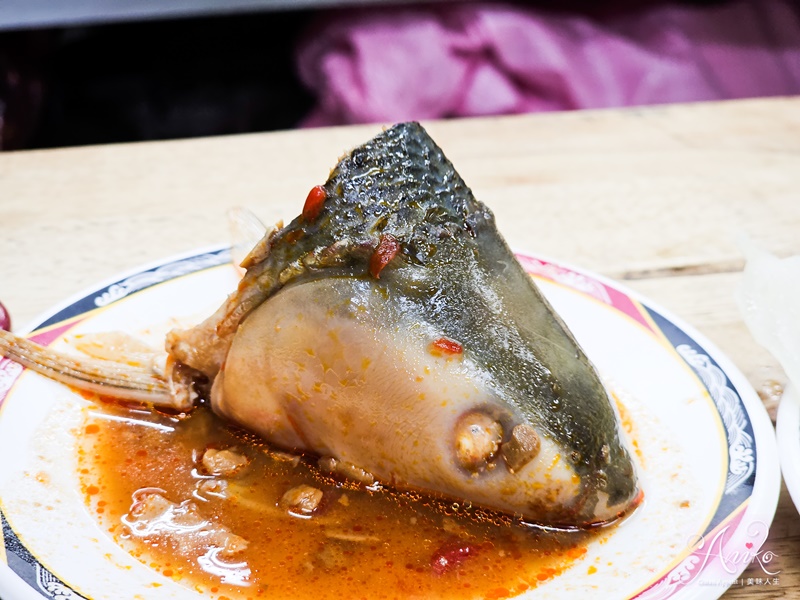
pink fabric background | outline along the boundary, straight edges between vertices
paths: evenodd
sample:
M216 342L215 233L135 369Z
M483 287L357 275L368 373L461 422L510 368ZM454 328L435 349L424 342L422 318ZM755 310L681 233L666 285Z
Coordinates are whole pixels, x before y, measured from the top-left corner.
M334 12L319 20L298 47L298 65L303 82L318 94L318 105L304 122L308 126L635 105L791 94L800 94L800 9L788 0L743 0L704 8L664 5L595 20L582 16L545 12L515 5L493 4L445 4L387 9Z

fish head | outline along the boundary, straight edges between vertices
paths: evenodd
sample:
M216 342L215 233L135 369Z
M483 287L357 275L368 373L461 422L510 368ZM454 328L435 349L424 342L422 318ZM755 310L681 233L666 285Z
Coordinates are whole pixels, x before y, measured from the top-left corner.
M496 228L492 213L475 197L434 142L417 123L394 126L342 158L325 184L313 189L299 218L261 241L244 263L248 270L238 289L216 315L193 331L175 333L167 344L175 357L213 378L212 405L217 412L283 447L312 452L354 465L395 487L424 490L508 513L548 526L587 527L616 519L641 501L636 469L622 435L614 403L577 341L516 260Z

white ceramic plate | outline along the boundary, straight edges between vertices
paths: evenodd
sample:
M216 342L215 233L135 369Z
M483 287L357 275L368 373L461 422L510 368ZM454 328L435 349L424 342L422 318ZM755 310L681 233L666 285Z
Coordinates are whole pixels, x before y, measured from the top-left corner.
M776 422L776 431L782 472L785 483L796 508L800 511L800 398L796 388L790 385L784 391L778 410Z
M621 598L717 598L738 577L764 542L777 504L780 476L773 428L759 399L742 374L701 335L640 297L602 278L544 259L518 255L623 403L633 425L645 502L627 521L615 528L603 543L590 543L587 554L561 576L535 589L535 598L563 598L594 593ZM4 359L0 361L0 542L0 596L7 600L93 598L197 598L199 594L146 567L115 545L85 508L75 471L75 437L85 402L78 394ZM152 264L68 301L35 323L33 338L43 344L63 345L62 334L118 330L151 337L155 345L171 325L194 322L213 311L238 281L224 248L214 248ZM800 440L795 420L794 441Z

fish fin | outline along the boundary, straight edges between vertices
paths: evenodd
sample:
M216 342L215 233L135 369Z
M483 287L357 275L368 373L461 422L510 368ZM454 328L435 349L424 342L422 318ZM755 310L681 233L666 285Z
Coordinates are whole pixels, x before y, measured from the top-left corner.
M242 207L237 207L227 211L227 215L231 234L232 263L243 273L247 268L264 260L269 254L271 242L277 232L282 229L284 223L280 222L271 227L266 226L250 211Z
M182 411L190 409L194 399L187 389L181 372L173 374L174 368L168 367L166 376L159 375L151 368L128 365L114 361L75 357L61 353L5 331L0 331L0 354L22 365L47 377L78 389L124 400L129 400Z

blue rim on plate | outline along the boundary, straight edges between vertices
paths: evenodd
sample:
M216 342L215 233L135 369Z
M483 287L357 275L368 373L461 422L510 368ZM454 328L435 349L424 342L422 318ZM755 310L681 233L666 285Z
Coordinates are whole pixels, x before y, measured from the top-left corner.
M701 573L713 571L715 562L704 545L709 537L719 542L717 560L727 552L743 552L741 535L737 538L736 532L747 525L744 515L750 510L767 528L774 514L780 487L780 473L776 463L777 449L771 423L757 395L741 373L703 336L633 292L601 277L539 257L516 254L523 267L534 277L560 284L603 303L632 319L669 345L694 373L714 403L724 430L727 448L727 469L722 495L704 531L698 533L697 543L647 585L631 597L643 599L674 597L694 585ZM31 329L31 337L40 343L49 344L79 321L81 316L164 282L230 262L230 250L225 246L187 254L139 269L71 299L39 319ZM65 599L84 598L51 573L20 540L1 513L2 535L0 542L0 592L10 594L27 588L29 597ZM0 408L23 369L7 359L0 359ZM701 597L716 597L725 591L724 587L701 589ZM747 542L747 551L754 555L763 543L762 539L756 543ZM745 563L737 566L735 573L726 569L732 580L747 567ZM794 432L800 445L800 430ZM7 577L12 571L17 577Z

